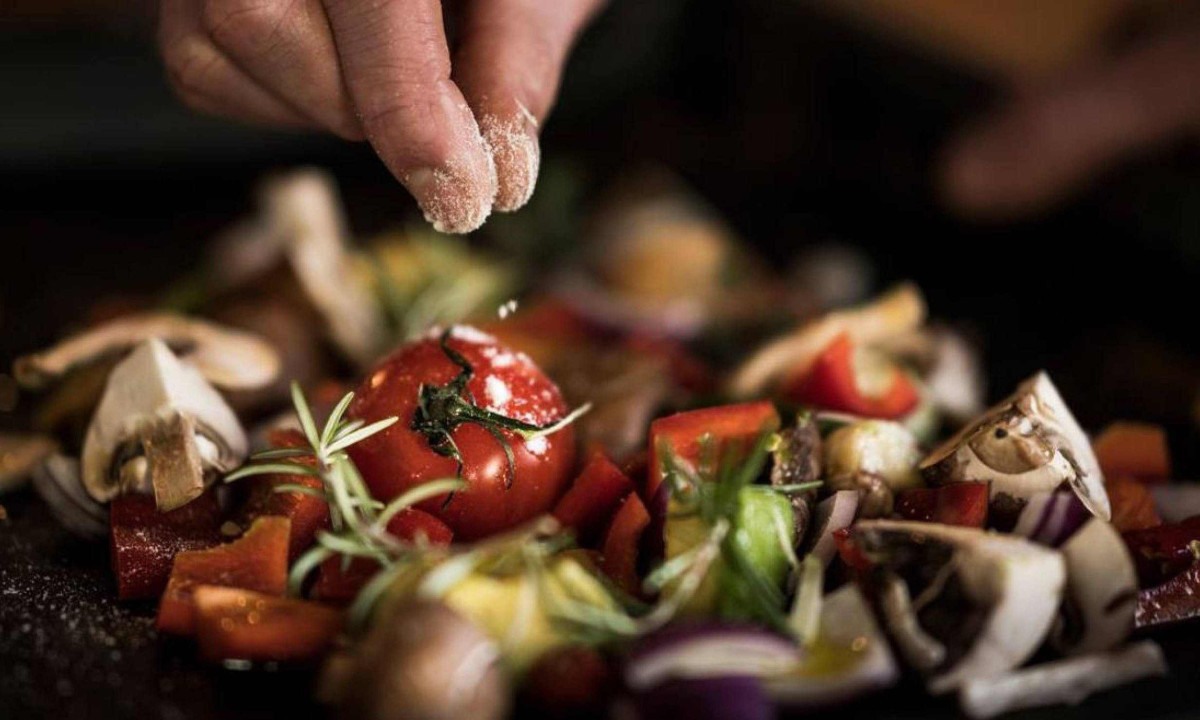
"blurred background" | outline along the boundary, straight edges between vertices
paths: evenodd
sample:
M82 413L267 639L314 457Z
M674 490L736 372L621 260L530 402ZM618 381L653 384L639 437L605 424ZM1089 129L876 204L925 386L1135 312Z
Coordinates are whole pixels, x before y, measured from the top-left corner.
M1167 423L1177 433L1193 433L1200 376L1200 341L1192 315L1200 273L1200 163L1194 142L1161 144L1107 170L1061 201L1016 219L986 220L945 211L935 180L944 144L963 126L985 117L1016 89L1085 66L1172 22L1183 3L1084 0L987 2L983 0L742 0L614 0L582 38L566 72L559 105L545 128L543 177L532 205L513 216L496 218L470 241L515 257L569 256L614 190L668 174L724 222L748 249L774 267L790 268L807 257L855 268L855 280L877 289L905 277L920 283L935 315L967 329L984 343L993 396L1042 365L1052 371L1086 426L1095 427L1114 415ZM265 173L301 164L328 168L339 185L355 235L368 236L419 218L410 199L364 144L242 127L191 114L171 96L153 45L154 3L142 0L10 0L0 12L0 231L6 256L0 267L0 357L6 361L121 303L141 304L160 297L196 267L210 238L252 209L255 187ZM803 267L787 281L804 282Z

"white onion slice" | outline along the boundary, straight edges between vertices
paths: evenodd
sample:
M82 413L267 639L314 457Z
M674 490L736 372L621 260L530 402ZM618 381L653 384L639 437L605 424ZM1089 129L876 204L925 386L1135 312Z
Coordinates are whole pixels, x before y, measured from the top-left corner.
M855 518L859 501L858 492L853 490L840 490L818 504L816 508L812 535L814 539L809 552L821 561L823 567L827 567L836 553L836 544L833 536L835 532L851 525Z

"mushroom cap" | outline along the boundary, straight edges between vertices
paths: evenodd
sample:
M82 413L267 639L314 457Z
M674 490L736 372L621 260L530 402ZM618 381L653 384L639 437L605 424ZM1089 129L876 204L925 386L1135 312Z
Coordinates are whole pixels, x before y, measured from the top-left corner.
M856 523L855 532L881 531L930 538L947 544L954 549L958 575L966 592L975 603L987 609L987 616L979 633L968 651L954 666L930 678L927 685L934 694L953 690L969 679L998 675L1020 665L1035 652L1051 628L1062 597L1065 581L1065 566L1061 554L1018 537L978 529L908 521L872 520Z
M990 481L992 497L1008 496L1022 503L1035 493L1052 491L1067 482L1092 513L1104 519L1111 518L1111 508L1104 486L1104 478L1088 439L1047 374L1040 372L1019 385L1016 392L965 427L929 454L920 464L921 471L932 484L966 481Z
M830 343L845 332L857 343L867 345L915 330L924 322L926 314L925 300L915 284L904 282L863 306L828 313L766 344L738 366L729 382L728 391L735 397L749 397L761 394L786 373L803 373Z
M222 471L232 470L247 454L247 438L235 414L196 367L182 363L161 340L151 339L144 342L113 369L85 438L82 456L82 478L84 487L93 498L103 502L130 488L123 488L114 467L118 451L129 443L144 443L157 429L186 417L194 424L195 436L210 440L216 452L197 453L206 467Z
M365 365L374 360L384 338L383 314L366 285L356 276L346 246L346 226L333 180L328 174L314 169L305 169L270 179L262 188L261 201L266 224L282 241L285 254L300 286L325 321L326 329L338 349L354 362Z
M151 339L157 339L176 352L215 386L228 390L252 390L266 386L274 380L280 368L280 357L270 345L254 335L201 320L168 313L151 312L124 316L72 336L44 351L18 358L14 365L14 376L23 387L33 389L44 388L77 368L114 355L120 355Z

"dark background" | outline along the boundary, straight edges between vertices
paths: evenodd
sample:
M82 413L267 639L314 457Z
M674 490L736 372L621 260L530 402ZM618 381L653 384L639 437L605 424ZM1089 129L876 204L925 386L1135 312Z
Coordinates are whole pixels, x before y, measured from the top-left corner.
M767 257L783 261L807 245L835 240L863 248L877 265L880 282L912 277L925 290L935 315L973 327L985 341L993 396L1039 367L1049 368L1085 425L1093 428L1116 416L1167 423L1182 475L1197 467L1194 408L1200 383L1200 336L1194 331L1200 273L1200 166L1194 146L1168 146L1113 170L1070 200L1039 217L1002 225L969 223L944 212L934 198L931 170L941 143L958 127L995 104L1001 93L996 80L797 3L616 0L584 38L568 69L560 105L544 131L547 160L577 169L585 206L604 187L646 162L660 162L683 176ZM414 215L415 206L364 145L244 128L191 115L174 102L155 57L148 10L136 3L115 10L94 0L90 3L20 2L0 27L0 362L44 344L106 295L152 296L196 266L206 240L251 206L254 183L272 169L305 163L325 166L337 175L356 232L373 233ZM214 679L188 663L185 651L153 645L145 608L112 608L101 549L80 546L47 529L50 521L28 495L4 500L17 520L0 531L0 622L8 634L0 642L0 717L209 716L237 707L263 717L282 715L298 697L293 676ZM1196 630L1186 629L1166 639L1182 682L1148 684L1084 707L1084 714L1107 711L1119 718L1195 707ZM922 717L927 702L913 694L887 699L887 711L899 717ZM109 636L118 656L73 655L80 638L93 649ZM849 714L878 715L884 708L871 702ZM72 679L70 688L57 687L54 673ZM167 686L155 674L170 667Z
M1200 373L1191 313L1200 272L1200 167L1194 145L1162 147L1101 177L1074 197L1040 216L1009 224L973 224L946 213L933 198L931 173L940 145L955 129L993 106L1002 95L994 78L796 3L665 0L649 3L616 0L585 35L566 73L561 102L544 130L547 164L569 162L584 179L580 216L600 188L650 162L676 170L768 257L784 261L809 244L835 240L864 248L878 266L879 280L914 278L927 293L935 315L977 327L987 345L993 394L1000 394L1038 366L1048 366L1087 426L1119 415L1189 426ZM299 164L323 165L337 174L356 232L366 235L414 216L415 206L364 145L242 127L192 115L174 102L154 54L151 8L133 2L117 12L97 0L22 2L0 28L0 236L7 256L0 266L0 358L8 358L50 339L104 293L154 293L194 266L211 235L251 206L254 184L269 170Z

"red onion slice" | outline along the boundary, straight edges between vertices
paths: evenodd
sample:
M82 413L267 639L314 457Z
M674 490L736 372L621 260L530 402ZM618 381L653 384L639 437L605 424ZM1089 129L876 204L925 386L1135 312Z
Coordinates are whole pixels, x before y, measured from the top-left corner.
M1059 491L1050 493L1038 493L1030 497L1018 518L1013 534L1025 537L1037 543L1051 547L1059 547L1093 516L1075 492Z
M644 691L672 680L692 680L729 677L763 677L781 674L793 669L802 661L801 649L791 640L753 626L707 624L683 624L667 628L644 639L628 658L624 673L625 685L634 692Z
M859 496L856 490L842 490L836 492L817 505L814 517L813 531L810 536L814 539L809 549L810 553L819 559L823 567L827 567L836 553L836 546L833 535L837 531L849 526L853 523L858 508Z

